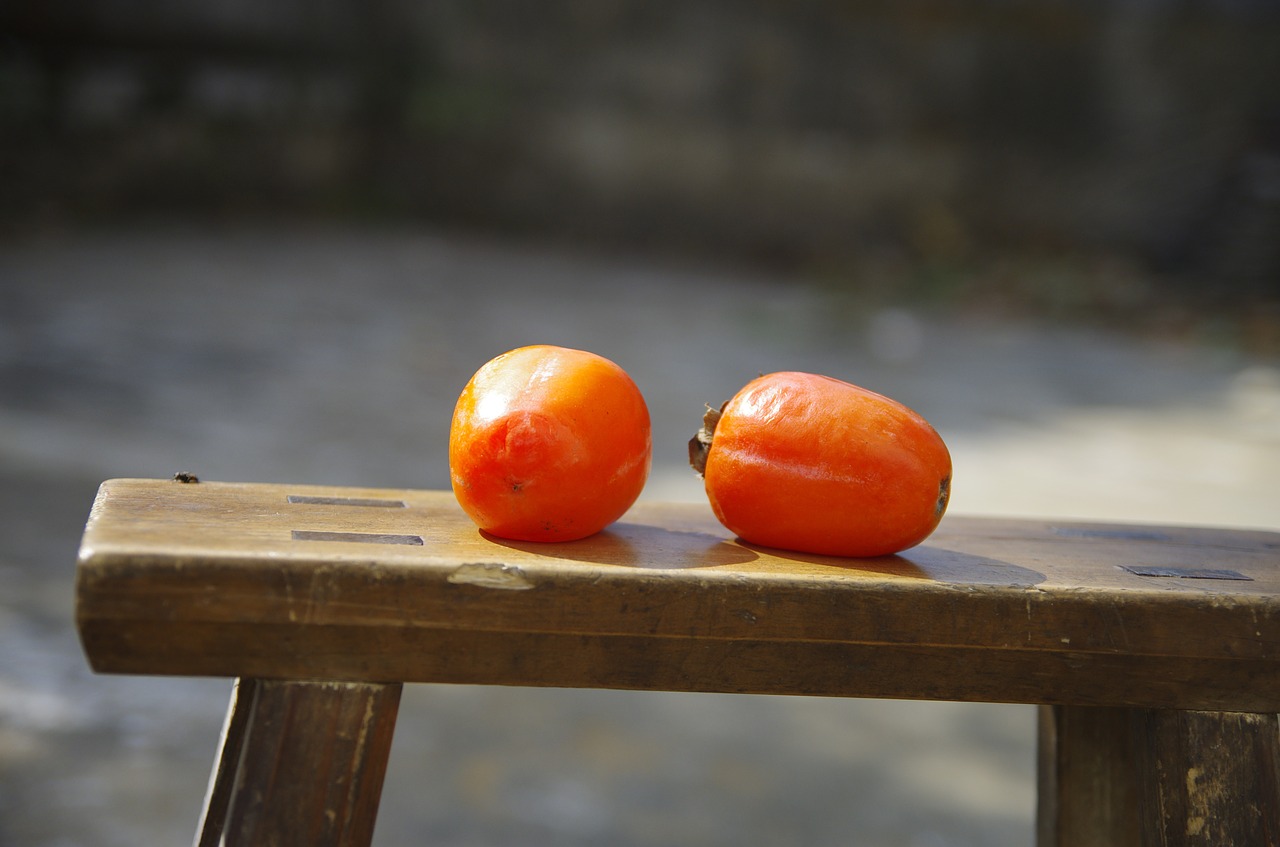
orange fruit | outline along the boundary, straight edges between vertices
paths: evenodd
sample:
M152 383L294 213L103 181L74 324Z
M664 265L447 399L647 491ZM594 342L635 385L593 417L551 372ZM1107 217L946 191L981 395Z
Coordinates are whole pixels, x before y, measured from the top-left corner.
M519 348L497 356L479 369L464 388L456 404L450 429L449 456L452 488L461 507L482 530L498 537L529 541L568 541L591 535L618 519L637 499L647 479L651 462L650 418L642 394L627 373L615 363L594 353L554 346L542 345Z
M941 437L923 417L888 397L827 376L782 371L753 379L718 411L708 409L703 429L690 443L691 463L703 476L707 496L718 519L744 541L768 547L835 556L866 557L892 554L920 543L936 528L948 504L952 470L949 452Z

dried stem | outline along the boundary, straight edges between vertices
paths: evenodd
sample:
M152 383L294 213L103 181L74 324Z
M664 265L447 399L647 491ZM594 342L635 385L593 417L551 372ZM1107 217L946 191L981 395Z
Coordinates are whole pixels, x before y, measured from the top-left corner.
M703 420L703 426L688 443L690 465L701 477L705 472L707 457L711 447L715 430L725 408L727 402L718 409L707 405Z

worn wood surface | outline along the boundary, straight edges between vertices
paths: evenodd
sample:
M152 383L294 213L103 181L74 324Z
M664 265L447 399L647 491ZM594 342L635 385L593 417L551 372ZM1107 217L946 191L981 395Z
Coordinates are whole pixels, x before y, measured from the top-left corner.
M1041 708L1038 761L1037 847L1280 847L1280 725L1275 714L1055 706Z
M1227 714L1193 711L1141 711L1134 731L1138 746L1136 758L1141 790L1139 805L1143 812L1143 844L1152 847L1280 847L1280 725L1275 714Z
M237 679L233 688L227 714L220 738L219 749L211 774L194 847L222 847L227 814L236 785L241 756L244 751L245 740L251 717L258 681L253 679Z
M1280 706L1280 534L1172 527L1075 524L949 517L927 543L896 556L860 561L753 548L734 539L701 505L641 503L603 534L565 544L515 543L484 537L444 492L114 479L103 484L86 528L78 564L77 619L92 667L106 672L423 682L427 681L811 694L1273 712Z
M243 679L238 682L229 712L220 755L214 767L201 825L195 840L196 847L248 845L306 845L310 847L366 847L371 841L401 693L400 684L288 681Z
M1131 847L1142 844L1143 827L1136 760L1139 745L1134 736L1134 709L1109 707L1041 706L1039 711L1038 750L1037 847Z

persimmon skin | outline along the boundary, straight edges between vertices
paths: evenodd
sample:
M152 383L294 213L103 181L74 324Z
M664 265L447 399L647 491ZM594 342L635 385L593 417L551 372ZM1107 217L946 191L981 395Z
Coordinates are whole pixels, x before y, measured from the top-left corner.
M762 376L745 385L722 409L705 452L704 485L713 511L724 526L748 543L794 551L845 557L876 557L898 552L922 542L939 524L949 498L952 467L948 448L933 427L920 415L888 397L830 377L798 372L781 372Z
M525 541L571 541L594 534L623 515L640 495L649 474L652 450L649 412L642 395L628 374L614 362L591 352L548 345L536 345L511 350L485 363L468 382L457 401L450 428L449 457L452 488L460 505L481 530L501 538Z

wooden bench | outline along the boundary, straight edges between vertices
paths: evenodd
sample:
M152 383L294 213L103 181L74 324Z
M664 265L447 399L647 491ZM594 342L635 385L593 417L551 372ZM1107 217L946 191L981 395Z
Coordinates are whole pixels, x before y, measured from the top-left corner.
M1040 704L1038 831L1039 846L1280 845L1280 533L949 517L926 543L892 558L849 560L761 549L736 541L701 505L642 503L597 537L564 544L517 543L482 536L447 492L114 479L102 485L85 530L77 571L77 623L92 668L107 673L225 676L238 679L196 844L369 844L403 683L454 683L901 698Z

